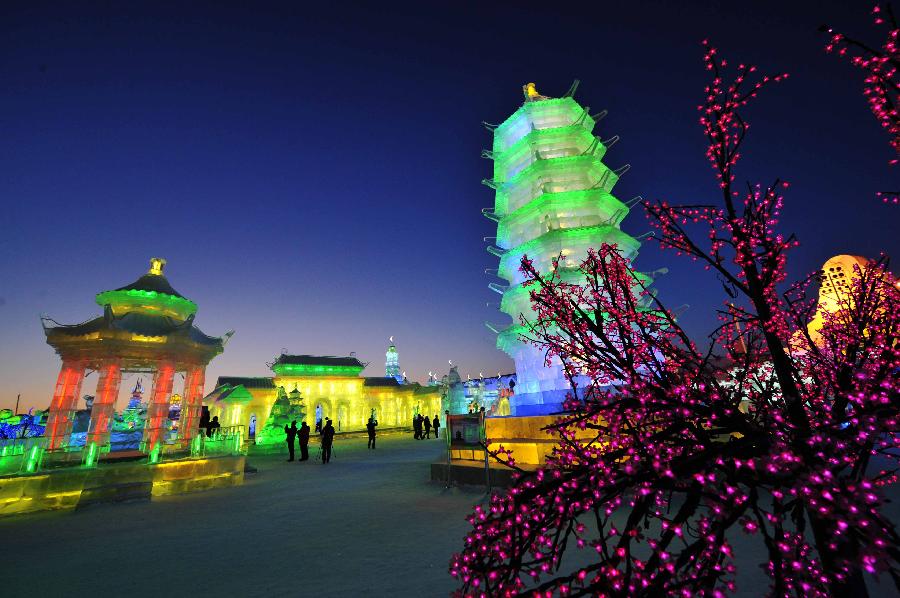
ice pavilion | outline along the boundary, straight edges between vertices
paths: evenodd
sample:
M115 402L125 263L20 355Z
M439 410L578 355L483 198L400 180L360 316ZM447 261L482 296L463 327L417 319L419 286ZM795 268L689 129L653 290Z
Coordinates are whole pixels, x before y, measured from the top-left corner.
M96 370L99 374L86 440L86 460L96 458L98 450L108 444L123 372L146 372L154 375L141 449L150 454L163 442L175 377L178 372L185 374L178 440L186 447L196 433L204 390L205 368L212 359L222 352L231 332L221 337L208 336L193 324L198 305L176 292L162 272L167 260L153 257L150 270L131 284L98 294L95 301L105 310L102 315L80 324L62 325L47 317L42 318L47 343L54 348L63 361L50 406L46 431L50 451L65 446L70 435L83 380L87 372Z
M215 388L204 401L210 408L211 415L218 416L221 425L243 425L248 430L255 431L258 445L274 439L261 437L258 432L264 429L281 390L295 402L302 405L302 416L298 416L298 426L304 420L313 428L317 419L330 418L338 432L363 431L369 417L374 414L381 428L411 426L413 416L418 413L431 416L442 413L440 386L421 386L416 383L401 384L394 376L365 377L361 375L367 365L354 356L325 356L280 354L271 365L273 377L219 377ZM284 432L274 428L275 441L281 442Z

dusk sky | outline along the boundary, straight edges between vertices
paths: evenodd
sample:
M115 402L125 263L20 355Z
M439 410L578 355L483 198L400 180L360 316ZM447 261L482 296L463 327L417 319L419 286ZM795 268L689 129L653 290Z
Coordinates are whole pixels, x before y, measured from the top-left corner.
M60 361L45 342L38 315L46 314L62 323L78 323L100 314L94 294L128 284L147 271L149 257L165 257L170 284L199 305L196 324L209 335L237 332L207 371L207 393L218 375L268 375L267 364L281 352L357 356L370 363L365 375L384 375L384 351L392 334L409 379L424 381L429 370L446 374L450 358L464 376L513 371L484 322L505 323L483 269L497 267L483 240L497 229L479 211L493 204L493 191L479 182L491 176L491 163L479 155L492 141L480 121L500 123L522 104L521 85L533 80L544 95L561 96L575 78L582 80L576 98L596 111L610 110L594 133L622 138L603 159L611 168L632 164L613 192L624 201L633 197L695 203L718 201L697 117L706 79L700 42L708 37L726 58L792 74L745 112L753 126L737 173L739 181L790 180L781 230L796 233L802 244L789 258L789 275L800 279L836 253L900 255L897 208L877 203L874 191L898 187L887 137L868 110L861 92L861 72L824 53L818 27L823 21L874 40L866 2L803 3L789 2L593 2L584 6L548 2L248 3L67 3L3 2L0 11L0 407L11 407L21 392L23 407L48 407ZM696 265L645 242L635 266L645 271L670 268L655 284L668 306L691 305L681 320L698 340L715 325L714 309L726 298L719 282ZM633 237L649 231L646 217L637 209L621 225ZM90 376L81 392L91 395L97 376Z

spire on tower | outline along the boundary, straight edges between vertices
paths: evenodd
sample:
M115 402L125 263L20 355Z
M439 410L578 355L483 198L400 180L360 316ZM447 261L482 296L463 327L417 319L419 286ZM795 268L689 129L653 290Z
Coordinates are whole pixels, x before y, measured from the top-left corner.
M386 353L385 372L386 377L393 377L402 385L404 378L399 365L399 355L393 342L393 337L389 337L390 344Z

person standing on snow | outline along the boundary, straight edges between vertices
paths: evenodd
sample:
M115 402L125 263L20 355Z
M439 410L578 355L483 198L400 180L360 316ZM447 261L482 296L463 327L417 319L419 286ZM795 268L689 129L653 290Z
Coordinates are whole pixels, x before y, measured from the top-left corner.
M301 455L300 461L306 461L309 459L308 446L310 434L310 426L304 421L298 431L298 439Z
M322 463L327 464L330 460L332 451L332 447L335 430L330 419L326 419L326 423L321 433L322 451Z
M368 434L368 448L374 450L375 448L376 431L375 429L378 425L374 417L370 417L366 425L366 427Z
M426 439L430 438L431 426L431 422L428 417L423 417L424 433L424 438Z
M289 428L286 424L284 430L286 434L286 440L289 452L289 462L295 460L295 439L298 432L296 425L296 420L293 420Z

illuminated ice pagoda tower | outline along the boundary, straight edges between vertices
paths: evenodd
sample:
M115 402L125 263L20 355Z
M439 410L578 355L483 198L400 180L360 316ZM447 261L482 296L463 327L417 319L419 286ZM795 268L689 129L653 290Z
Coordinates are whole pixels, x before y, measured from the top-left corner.
M393 342L393 337L390 337L390 345L386 353L385 377L391 377L397 380L398 383L404 383L404 377L400 370L399 361L399 355Z
M496 243L486 249L500 259L498 270L488 270L506 283L490 283L489 288L501 295L500 310L513 318L512 323L503 329L487 324L497 335L497 346L515 360L517 380L516 390L510 401L511 415L543 414L559 410L570 387L557 357L545 368L545 352L520 339L525 329L518 316L533 317L527 290L521 284L524 278L518 266L526 253L540 272L550 271L552 259L561 254L560 275L564 281L581 281L576 267L586 256L588 248L597 248L603 243L615 243L631 259L639 248L639 241L620 230L619 225L628 212L628 206L612 195L612 189L628 166L613 171L602 162L606 151L618 138L602 141L592 133L596 123L605 113L592 115L572 97L577 86L577 80L563 98L549 98L538 94L533 83L524 85L525 103L500 125L486 125L493 133L493 150L483 152L483 156L493 160L493 178L482 182L496 190L495 207L483 209L484 215L497 223Z

